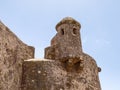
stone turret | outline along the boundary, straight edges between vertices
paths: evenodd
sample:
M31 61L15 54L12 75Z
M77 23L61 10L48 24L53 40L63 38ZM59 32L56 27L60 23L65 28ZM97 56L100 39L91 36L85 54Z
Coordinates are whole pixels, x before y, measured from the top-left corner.
M67 62L68 67L69 66L72 66L77 63L81 63L82 61L82 48L80 35L80 31L81 27L80 23L75 20L74 19L70 17L66 17L57 24L56 27L57 34L55 35L51 41L51 46L46 48L45 51L45 58L50 59L59 60L63 62ZM82 63L81 66L83 67Z
M60 47L59 47L61 51L60 50L60 54L59 58L70 57L78 57L82 52L82 48L80 34L80 30L81 26L80 23L79 23L75 20L73 18L67 17L65 18L56 25L57 34L56 35L52 40L51 43L51 45L58 45L58 43Z

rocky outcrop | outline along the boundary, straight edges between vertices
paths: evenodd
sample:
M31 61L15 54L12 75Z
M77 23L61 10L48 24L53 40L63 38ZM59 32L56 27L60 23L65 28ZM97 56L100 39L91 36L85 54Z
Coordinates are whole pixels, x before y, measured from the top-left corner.
M23 60L30 59L30 58L34 58L34 48L25 44L21 41L19 40L17 36L10 31L9 28L7 28L1 21L0 24L0 90L21 90L21 86L22 70L22 66Z

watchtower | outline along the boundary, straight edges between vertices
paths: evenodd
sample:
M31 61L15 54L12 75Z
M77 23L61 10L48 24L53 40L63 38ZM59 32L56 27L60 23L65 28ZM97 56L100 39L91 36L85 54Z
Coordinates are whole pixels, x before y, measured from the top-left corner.
M56 26L56 29L57 33L53 38L51 41L51 46L46 48L45 51L45 58L50 59L63 61L61 62L67 62L68 66L72 66L77 63L81 63L82 59L82 48L80 35L80 31L81 27L80 23L75 20L74 19L70 17L65 17L67 18L63 18ZM84 66L82 65L81 65L82 67Z

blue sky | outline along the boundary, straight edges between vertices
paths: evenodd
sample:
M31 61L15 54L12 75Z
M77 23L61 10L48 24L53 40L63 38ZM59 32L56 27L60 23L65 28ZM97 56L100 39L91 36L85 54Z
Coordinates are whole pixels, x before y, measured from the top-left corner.
M43 58L44 54L44 48L50 45L50 41L52 38L56 33L55 29L55 25L63 18L68 16L72 17L81 23L82 28L81 29L81 35L83 50L90 55L96 60L98 65L102 68L102 72L99 73L100 77L101 84L102 90L120 90L120 64L120 56L119 58L120 52L120 44L119 40L120 36L120 0L0 0L0 20L14 32L21 40L29 45L34 46L36 49L36 53L35 57L38 58Z

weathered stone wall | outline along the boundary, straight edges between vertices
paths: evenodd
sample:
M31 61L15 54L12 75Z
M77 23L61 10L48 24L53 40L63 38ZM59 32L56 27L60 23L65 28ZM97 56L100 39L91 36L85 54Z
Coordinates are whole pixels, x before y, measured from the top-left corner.
M66 61L66 57L72 58L76 57L75 58L77 57L78 59L82 52L82 47L80 35L80 29L81 27L80 22L79 24L76 20L72 19L74 18L66 17L57 24L56 27L57 34L55 35L51 41L51 46L45 49L45 58L50 59L52 59L62 61ZM51 51L52 50L54 51Z
M23 60L30 59L30 58L34 58L34 48L30 46L28 46L18 39L2 22L0 22L0 90L21 90L21 85L22 69L22 64Z
M65 18L57 24L56 29L57 29L57 33L53 39L51 41L51 46L47 47L45 50L45 59L39 60L41 59L32 59L30 58L34 58L34 48L25 44L16 37L5 25L0 22L0 90L101 90L99 78L98 74L101 69L98 67L94 59L82 51L82 47L80 35L80 31L81 25L75 20L71 18L67 17L68 18Z
M83 54L84 58L84 62L83 62L85 66L84 67L80 72L76 72L77 67L75 66L72 71L68 72L66 70L65 63L61 63L61 62L53 60L43 59L42 60L38 59L39 60L33 59L24 61L23 68L22 88L22 90L101 90L101 89L99 81L98 72L98 68L94 59L89 56L85 54Z
M44 64L46 63L39 65L46 68L45 71L48 70L52 71L52 73L47 71L49 76L53 78L49 79L48 80L48 76L45 77L46 81L51 83L50 84L49 87L42 90L101 90L100 84L98 76L99 76L98 73L100 70L100 69L97 65L94 59L89 56L90 55L84 54L84 53L82 49L81 39L80 34L80 30L81 26L79 22L78 22L74 19L70 17L65 17L67 18L62 19L56 26L57 33L53 38L51 41L51 46L45 48L45 58L47 59L56 60L52 62L55 65L48 65L48 67L45 67ZM61 62L61 64L56 64L57 61ZM60 67L64 65L64 67ZM50 82L53 81L54 83ZM28 89L23 89L26 90ZM45 83L44 81L43 83ZM46 85L45 87L47 87ZM37 90L36 88L35 90ZM51 68L53 69L50 69ZM57 71L58 70L60 71ZM59 73L56 73L57 72Z

